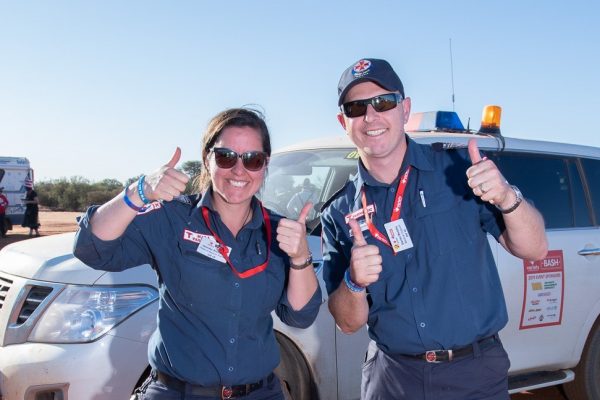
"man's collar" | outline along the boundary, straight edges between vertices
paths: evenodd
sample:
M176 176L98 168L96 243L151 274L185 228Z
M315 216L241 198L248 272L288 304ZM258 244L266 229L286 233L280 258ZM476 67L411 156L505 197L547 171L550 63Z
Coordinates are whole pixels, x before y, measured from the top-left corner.
M392 183L388 184L382 183L376 180L367 169L359 158L357 177L355 179L357 189L363 187L363 185L374 186L387 187L391 185L396 185L402 172L404 172L409 165L414 169L426 171L431 171L434 169L430 160L429 146L421 146L419 145L407 135L406 136L407 146L405 155L401 167ZM358 189L355 194L355 199L358 197L360 190Z

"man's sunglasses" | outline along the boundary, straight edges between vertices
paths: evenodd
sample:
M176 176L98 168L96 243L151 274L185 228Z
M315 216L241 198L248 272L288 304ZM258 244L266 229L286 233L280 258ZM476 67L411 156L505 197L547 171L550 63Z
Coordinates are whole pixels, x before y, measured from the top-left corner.
M258 151L250 151L239 154L231 149L214 147L210 150L214 155L216 164L219 168L230 169L236 165L238 157L240 158L245 169L252 171L258 171L264 166L268 157L266 152Z
M380 95L367 99L363 99L349 102L342 104L342 109L346 117L353 118L365 115L369 104L373 107L375 111L380 112L388 111L395 108L403 99L402 95L395 93L389 93L387 94Z

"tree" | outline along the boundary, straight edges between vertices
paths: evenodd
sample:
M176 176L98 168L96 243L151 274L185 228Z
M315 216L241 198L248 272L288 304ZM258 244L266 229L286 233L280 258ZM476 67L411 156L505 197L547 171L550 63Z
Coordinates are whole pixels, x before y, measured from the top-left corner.
M184 194L190 194L194 192L194 182L197 177L199 177L202 171L202 162L198 161L190 160L192 161L187 161L182 164L181 169L190 179L186 186Z

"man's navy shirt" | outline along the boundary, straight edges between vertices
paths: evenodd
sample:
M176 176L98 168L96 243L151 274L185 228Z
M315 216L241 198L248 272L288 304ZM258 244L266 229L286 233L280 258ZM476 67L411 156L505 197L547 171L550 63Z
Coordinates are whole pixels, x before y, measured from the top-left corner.
M394 255L393 250L373 237L368 230L362 230L367 243L377 245L383 258L382 271L377 282L367 286L369 309L368 322L369 336L388 354L416 354L435 349L452 349L496 333L505 326L508 318L500 280L486 235L486 231L498 239L505 228L501 213L495 208L475 197L467 184L466 171L471 164L465 149L437 151L426 145L420 145L407 137L407 150L397 179L389 185L376 181L359 161L358 175L338 193L322 214L323 231L324 278L329 294L337 289L349 264L352 244L349 225L345 223L345 216L362 208L360 188L364 187L368 205L374 204L376 210L372 218L376 228L386 236L385 225L390 219L399 180L410 164L411 168L402 204L401 214L414 246Z
M295 312L288 301L286 291L289 269L289 258L279 247L276 238L276 227L281 217L268 211L272 229L272 240L269 263L265 271L244 279L238 278L231 270L228 264L216 261L198 252L197 234L211 235L201 215L201 207L208 207L211 227L231 250L230 259L236 270L242 272L265 262L267 253L266 231L263 217L258 201L252 200L253 216L250 222L234 237L221 220L208 195L201 198L197 196L182 196L172 202L153 202L145 212L139 213L121 237L111 241L102 241L91 233L90 219L97 207L91 207L81 221L74 248L74 255L93 268L110 271L119 271L142 264L150 264L158 274L160 295L156 329L149 343L149 359L152 367L185 381L206 386L243 384L258 381L272 372L279 362L278 346L274 335L271 311L275 310L282 322L295 327L307 327L315 320L321 303L321 293L319 288L304 308Z

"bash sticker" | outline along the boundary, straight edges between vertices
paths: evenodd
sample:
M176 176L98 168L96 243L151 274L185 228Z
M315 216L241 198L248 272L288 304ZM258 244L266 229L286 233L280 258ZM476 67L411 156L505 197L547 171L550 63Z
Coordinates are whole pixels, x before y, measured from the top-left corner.
M520 329L527 329L561 324L564 298L564 259L562 250L550 250L545 259L538 261L524 261L524 291L522 312L520 325Z

